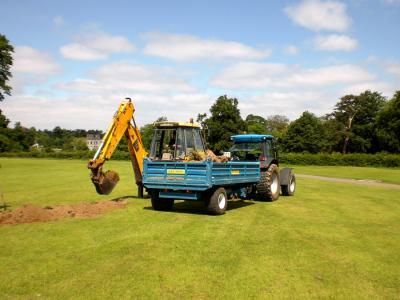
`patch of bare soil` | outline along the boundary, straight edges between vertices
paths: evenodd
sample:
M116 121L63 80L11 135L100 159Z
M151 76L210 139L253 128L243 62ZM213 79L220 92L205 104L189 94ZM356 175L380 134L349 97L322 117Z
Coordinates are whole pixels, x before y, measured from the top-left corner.
M127 204L127 200L109 200L107 201L100 201L89 203L83 203L68 205L58 205L42 207L32 204L27 204L12 211L0 212L0 225L27 223L51 221L69 217L78 218L91 218L116 209L124 208Z

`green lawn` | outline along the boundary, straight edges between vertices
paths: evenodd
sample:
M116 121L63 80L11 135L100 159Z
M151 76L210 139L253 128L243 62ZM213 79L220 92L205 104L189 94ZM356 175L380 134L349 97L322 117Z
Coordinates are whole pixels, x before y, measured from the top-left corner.
M152 210L149 199L129 198L127 209L117 210L94 219L67 219L51 222L0 227L0 299L62 298L81 299L116 298L203 298L365 298L396 299L400 293L400 215L400 190L335 183L298 178L298 193L293 197L283 197L273 203L247 201L230 203L227 213L222 216L203 215L200 203L178 203L173 212L157 212ZM0 159L0 184L5 192L5 200L15 207L27 202L45 204L80 202L100 199L92 187L83 161L19 159ZM101 197L106 199L136 195L129 162L109 162L121 174L121 181L112 195Z
M104 196L97 195L90 179L90 170L86 168L87 162L83 160L29 159L0 158L0 192L3 192L3 200L12 207L16 207L26 203L31 203L41 205L85 202L96 201L101 199L105 199ZM132 168L130 162L122 161L111 161L106 164L107 168L114 169L119 173L121 180L114 190L111 198L116 198L124 196L137 195L137 191Z
M315 175L331 177L357 179L376 180L384 182L400 184L400 169L379 168L367 167L359 167L337 166L290 166L294 168L295 173L311 175Z

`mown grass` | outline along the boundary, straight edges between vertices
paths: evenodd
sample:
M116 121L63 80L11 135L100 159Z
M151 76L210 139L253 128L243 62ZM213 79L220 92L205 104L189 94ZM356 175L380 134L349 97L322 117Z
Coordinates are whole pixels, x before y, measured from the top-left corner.
M103 298L225 298L368 298L395 299L400 293L399 277L400 271L400 218L398 212L400 208L400 191L381 188L317 181L298 178L298 191L294 197L283 197L273 203L248 201L228 203L230 209L225 215L216 217L202 214L201 203L178 203L173 212L158 212L151 210L150 200L130 198L127 209L118 210L93 219L68 219L52 222L0 227L0 298L11 299L54 298L92 299ZM6 198L17 199L14 204L22 204L25 198L39 204L78 202L98 199L87 176L87 171L81 161L1 160L0 181L6 191ZM135 195L129 162L117 162L112 165L120 172L122 179L116 191L117 195ZM41 181L28 181L19 188L13 186L33 170L50 175L48 183ZM3 174L10 162L21 171L12 173L12 178ZM39 186L45 186L56 192L40 192ZM117 196L113 194L102 199L110 199ZM63 190L62 196L58 195L59 188ZM84 180L80 186L78 180Z
M90 179L90 170L86 168L87 161L81 160L32 159L28 158L0 158L0 190L3 194L3 201L13 208L27 203L31 203L41 205L87 202L105 199L104 196L97 195ZM130 162L124 161L108 161L106 165L105 169L114 169L120 174L120 182L115 188L112 194L113 198L137 194L137 190L134 179L133 171Z
M389 183L393 183L400 184L400 169L388 168L362 167L336 166L304 166L297 165L293 166L289 166L294 168L295 173L331 177L343 178L371 180L375 180Z

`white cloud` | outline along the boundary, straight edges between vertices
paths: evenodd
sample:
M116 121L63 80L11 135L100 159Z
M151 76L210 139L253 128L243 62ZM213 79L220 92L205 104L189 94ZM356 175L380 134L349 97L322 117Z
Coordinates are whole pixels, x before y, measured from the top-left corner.
M357 40L346 35L331 34L333 35L320 36L322 35L317 36L314 40L314 47L316 50L327 51L351 51L356 49L358 45L358 44Z
M296 5L292 5L285 7L284 11L293 22L308 29L315 31L327 30L334 31L344 32L350 27L351 21L350 17L346 14L346 5L340 2L336 1L305 0L304 0Z
M191 118L196 118L198 112L204 112L208 110L214 100L214 98L202 93L183 93L175 95L153 95L143 94L129 95L118 92L113 93L88 95L77 95L66 97L57 97L46 95L37 96L33 95L14 95L12 101L6 101L2 107L3 111L12 122L20 121L25 126L29 127L33 126L42 129L51 129L56 126L60 126L64 128L74 129L78 128L107 130L106 129L121 101L127 96L131 96L136 110L135 115L135 119L138 126L142 126L146 124L154 122L159 116L167 116L168 120L187 121Z
M398 61L389 61L385 63L385 70L389 73L393 74L394 75L400 79L400 62Z
M300 52L299 51L298 47L297 47L293 45L288 45L288 46L284 48L284 52L287 54L292 55L296 55Z
M362 67L356 65L346 64L317 68L313 68L303 69L297 66L288 66L280 64L244 63L237 63L225 69L212 80L211 84L218 87L235 89L250 88L260 89L275 88L292 88L294 87L301 88L313 86L320 87L329 86L339 84L348 84L373 80L375 77Z
M31 74L48 76L57 74L61 72L61 67L53 59L51 55L45 52L42 52L31 47L25 46L16 46L14 56L13 54L14 62L12 68L12 72L26 73Z
M283 80L282 85L298 85L321 86L325 86L339 84L346 84L367 81L372 80L376 77L371 74L366 70L360 66L348 64L342 65L337 65L319 68L315 68L300 70L287 77L286 80Z
M189 61L207 59L217 60L222 59L261 59L271 55L271 50L267 49L257 49L238 42L213 39L203 39L199 37L191 35L161 34L163 33L148 33L143 35L144 38L147 42L144 51L145 55L157 56L178 61Z
M56 16L53 18L53 22L56 27L61 27L65 25L65 21L63 17L61 16Z
M378 92L382 93L382 95L390 97L394 94L395 90L394 86L386 82L380 82L370 81L372 82L368 82L356 84L348 86L342 90L341 94L343 95L348 94L359 94L367 90L369 90L373 92Z
M223 70L222 72L213 79L211 83L212 85L224 88L264 88L274 84L274 79L276 75L288 72L288 67L283 64L248 62L241 62L232 65Z
M117 62L115 63L107 64L93 71L89 79L83 78L79 78L59 87L72 91L91 93L100 93L116 91L130 93L167 93L194 92L196 89L179 76L172 69L164 67L156 67L148 66L132 62Z
M60 50L61 53L65 58L79 60L96 60L105 59L107 58L107 54L102 51L77 43L73 43L61 47Z
M306 91L304 92L269 92L258 95L252 96L239 102L239 107L241 110L243 116L250 114L257 114L265 117L271 115L278 114L285 115L291 119L298 118L300 114L306 110L310 111L318 115L326 114L334 104L336 99L333 97L321 92L314 92Z
M130 43L128 39L122 36L113 36L103 32L99 31L94 32L86 33L82 35L77 38L77 42L65 45L60 48L61 54L66 58L76 60L95 60L106 59L110 54L121 53L129 53L135 51L135 46Z

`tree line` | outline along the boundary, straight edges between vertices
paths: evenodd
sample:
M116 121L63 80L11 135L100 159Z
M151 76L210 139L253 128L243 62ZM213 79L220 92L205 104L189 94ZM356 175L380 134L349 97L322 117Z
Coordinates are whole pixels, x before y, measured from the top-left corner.
M340 98L334 107L332 112L322 116L318 116L308 111L303 112L297 119L291 122L286 116L280 115L263 116L250 114L243 120L238 107L238 99L225 96L220 96L211 107L209 116L205 113L198 115L197 121L209 130L208 141L211 149L220 153L229 148L230 144L229 136L240 133L271 134L278 139L280 150L284 152L305 153L328 153L339 152L344 154L349 153L374 153L381 152L400 153L400 91L397 92L388 100L379 93L368 90L358 95L346 95Z
M0 152L16 152L39 151L51 152L63 150L67 151L76 150L88 150L86 140L87 134L102 134L102 131L98 130L92 130L76 129L74 130L64 129L57 126L51 130L38 130L33 127L29 128L22 126L20 122L15 123L14 127L9 126L10 122L2 113L0 109Z
M277 139L281 152L292 153L364 153L371 154L379 152L400 153L400 91L395 92L392 98L387 99L379 93L368 90L358 95L346 95L340 98L334 107L332 112L322 116L318 116L305 110L297 119L291 122L285 115L275 115L263 116L252 114L243 119L240 112L238 99L221 96L211 106L209 115L206 113L198 114L197 120L206 130L206 140L210 149L217 153L225 151L231 146L230 135L243 133L264 134L273 134ZM51 130L37 130L33 127L27 129L18 122L11 129L9 120L0 112L0 152L21 152L28 151L87 150L86 138L88 134L102 134L101 130L63 129L58 126ZM149 150L154 126L152 122L140 128L145 147ZM117 150L128 151L122 142ZM155 121L166 121L167 117L160 117Z

